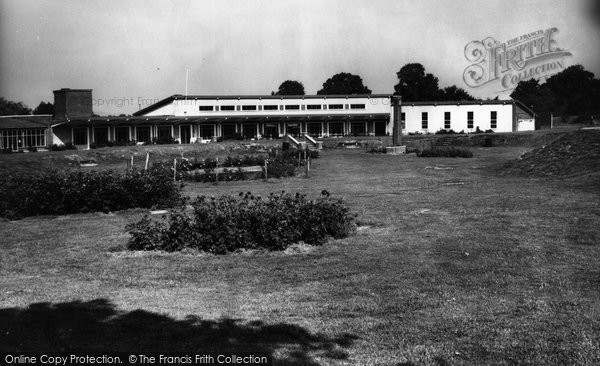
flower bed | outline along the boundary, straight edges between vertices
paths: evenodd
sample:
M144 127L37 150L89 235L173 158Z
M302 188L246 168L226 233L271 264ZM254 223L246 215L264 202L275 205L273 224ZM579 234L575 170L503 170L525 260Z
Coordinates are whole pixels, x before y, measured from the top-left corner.
M307 200L305 196L300 194L272 194L265 198L257 197L248 192L237 196L199 197L193 202L191 212L182 207L159 220L152 219L147 215L137 222L128 224L126 228L131 236L128 246L130 250L156 250L175 251L190 248L217 254L222 254L242 249L254 249L283 250L292 244L302 242L313 245L321 245L329 238L344 238L354 231L354 216L342 200L330 198L326 191L319 200Z

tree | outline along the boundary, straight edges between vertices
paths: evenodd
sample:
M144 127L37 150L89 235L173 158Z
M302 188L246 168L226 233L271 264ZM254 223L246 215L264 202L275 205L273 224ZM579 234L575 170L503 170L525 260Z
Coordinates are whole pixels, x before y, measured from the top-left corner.
M33 110L33 114L37 115L42 114L54 114L54 107L52 103L48 102L43 102L43 101Z
M276 92L272 92L272 95L305 95L305 92L303 84L301 82L289 80L285 80L279 87L278 91Z
M441 90L441 99L439 100L450 101L472 100L476 99L463 89L456 86L457 85L452 85Z
M0 96L0 115L30 115L32 111L26 105L21 102L15 102L7 100Z
M549 124L550 115L560 116L573 115L584 116L596 115L600 113L600 106L597 102L600 98L600 80L594 77L593 73L587 71L580 65L574 65L550 77L544 84L540 84L538 80L532 79L520 82L511 94L511 98L519 100L528 106L532 106L538 116L537 121L544 125Z
M330 95L335 94L342 95L365 94L371 94L371 90L365 86L364 87L362 79L360 76L342 72L335 75L330 78L323 84L323 88L316 93L319 95Z
M438 78L429 73L425 74L425 68L419 63L409 63L402 67L397 74L399 82L395 87L395 94L401 95L403 101L438 101L443 97L442 92L438 86Z
M564 114L571 115L590 114L600 112L599 102L600 98L597 91L598 79L594 79L594 74L584 69L582 65L573 65L547 79L545 86L559 99Z
M551 90L544 85L540 85L538 80L534 79L531 79L519 82L511 94L510 97L521 102L528 107L532 108L537 115L536 122L536 126L546 125L550 125L550 117L552 113L560 114L559 111L558 100L557 96L553 94Z

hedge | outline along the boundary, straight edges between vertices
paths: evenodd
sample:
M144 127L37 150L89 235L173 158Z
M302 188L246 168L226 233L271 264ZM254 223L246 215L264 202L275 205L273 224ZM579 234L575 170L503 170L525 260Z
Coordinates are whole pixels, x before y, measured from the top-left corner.
M238 196L198 197L192 204L192 209L181 208L172 212L161 219L152 219L147 214L140 221L128 224L125 229L132 235L127 247L132 250L156 250L175 251L190 248L217 254L223 254L237 250L262 248L270 250L283 250L293 243L302 242L313 245L322 245L329 237L342 238L351 234L355 228L353 215L341 199L331 199L328 193L317 200L307 200L304 194L272 194L263 199L248 192Z
M113 171L70 171L48 170L37 173L13 173L0 177L0 194L3 198L0 202L0 216L12 219L45 214L63 214L98 211L107 212L137 207L142 207L146 208L155 206L170 207L180 204L183 200L179 186L173 181L171 169L156 165L147 171L141 170L133 170L124 175Z
M470 158L474 155L470 150L466 148L456 147L432 147L434 148L427 149L417 152L417 156L422 157L457 157Z

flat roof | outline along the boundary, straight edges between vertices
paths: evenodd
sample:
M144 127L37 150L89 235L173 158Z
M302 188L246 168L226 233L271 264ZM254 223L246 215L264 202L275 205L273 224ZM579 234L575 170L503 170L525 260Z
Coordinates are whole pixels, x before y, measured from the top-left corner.
M46 128L51 126L52 120L52 115L49 114L45 115L18 115L0 116L0 129L13 129L36 128Z
M131 126L149 124L160 124L171 125L209 123L245 123L268 122L273 121L273 123L288 122L306 122L313 121L317 122L330 121L363 120L389 120L390 113L362 113L360 114L315 114L275 115L246 115L242 114L238 115L214 116L157 116L109 117L73 118L74 119L64 120L61 124L65 124L74 127L87 127L111 125L120 126Z

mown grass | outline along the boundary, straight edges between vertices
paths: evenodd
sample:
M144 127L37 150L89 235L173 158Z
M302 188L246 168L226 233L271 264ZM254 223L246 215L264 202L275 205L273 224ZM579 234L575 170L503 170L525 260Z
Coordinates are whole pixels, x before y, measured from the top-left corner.
M310 178L186 185L186 192L192 195L249 192L260 195L278 191L301 192L317 198L323 188L346 201L358 215L360 227L355 236L314 248L301 245L285 252L244 252L223 257L193 253L145 253L124 251L128 238L123 229L126 223L142 216L141 209L117 213L32 218L11 222L0 222L2 241L0 251L0 350L42 349L55 346L67 349L179 350L226 349L232 351L262 351L273 355L282 364L300 365L495 364L600 364L600 271L600 212L598 191L552 179L496 176L491 169L527 150L520 147L499 148L473 148L473 159L454 159L372 155L358 150L327 150L313 164ZM147 336L166 324L165 337ZM73 313L78 322L66 320Z

